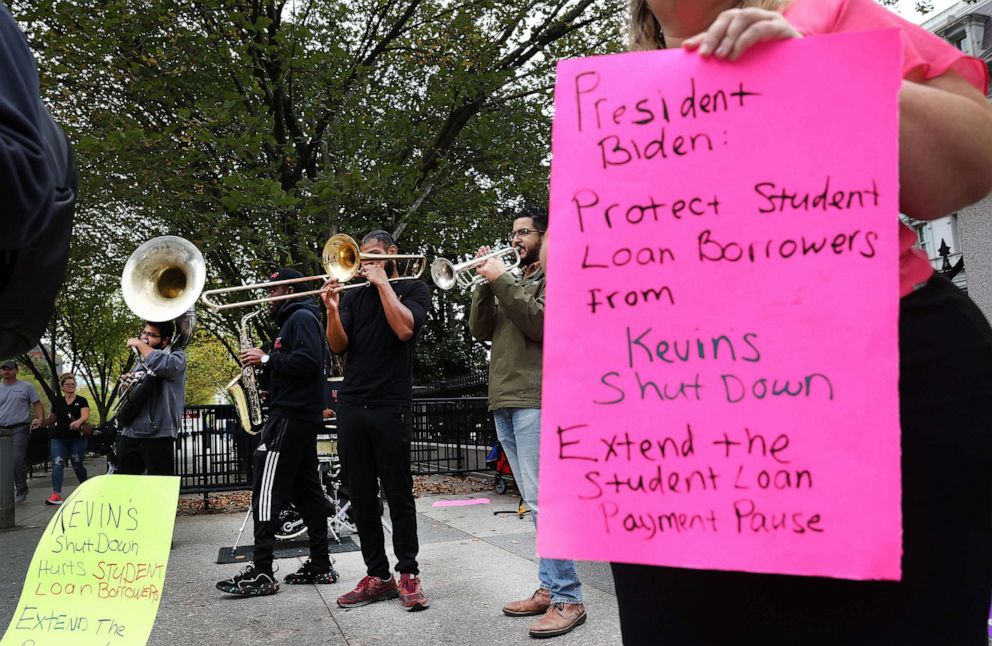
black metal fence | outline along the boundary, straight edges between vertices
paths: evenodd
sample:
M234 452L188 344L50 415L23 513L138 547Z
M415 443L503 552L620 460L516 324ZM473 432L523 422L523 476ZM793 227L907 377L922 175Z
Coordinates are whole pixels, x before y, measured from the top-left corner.
M252 454L259 443L259 435L249 435L243 431L232 406L187 406L175 450L176 473L181 477L181 493L205 493L238 490L250 488L252 479ZM411 446L412 472L419 475L458 473L487 470L485 459L495 440L495 428L484 397L462 397L458 398L426 398L413 400L413 434ZM328 432L335 432L332 422Z
M181 429L175 447L175 458L176 472L181 478L181 492L186 493L201 493L239 490L251 487L252 476L252 455L259 442L259 436L243 432L233 406L227 405L212 406L186 406Z
M484 396L466 396L485 390L486 374L479 373L442 381L428 387L417 387L412 409L413 435L411 445L411 464L413 473L420 475L461 473L487 470L486 457L496 440L495 427ZM175 449L176 474L181 477L181 493L205 493L249 489L252 481L252 455L261 438L243 432L233 406L227 405L186 406ZM49 471L48 432L40 431L32 434L28 450L27 461L33 477L38 477L37 470ZM113 424L100 426L89 442L89 451L108 455L116 439ZM327 434L336 434L336 426L331 421L327 426Z
M487 411L488 401L486 397L462 397L458 398L426 398L413 400L413 436L411 450L412 471L416 474L454 473L487 470L485 458L497 438L492 417Z

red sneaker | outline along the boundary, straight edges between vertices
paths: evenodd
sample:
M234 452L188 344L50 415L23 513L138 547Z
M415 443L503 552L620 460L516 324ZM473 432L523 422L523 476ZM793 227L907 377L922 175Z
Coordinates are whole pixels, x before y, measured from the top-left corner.
M423 591L418 577L407 573L402 573L399 582L399 595L400 601L405 610L410 611L417 611L425 609L429 607L429 603L428 599Z
M60 505L63 503L63 499L59 493L53 491L51 495L45 502L46 505Z
M396 583L391 575L387 580L372 576L365 576L358 584L354 590L341 596L337 600L338 607L347 608L360 607L377 601L396 598L399 594Z

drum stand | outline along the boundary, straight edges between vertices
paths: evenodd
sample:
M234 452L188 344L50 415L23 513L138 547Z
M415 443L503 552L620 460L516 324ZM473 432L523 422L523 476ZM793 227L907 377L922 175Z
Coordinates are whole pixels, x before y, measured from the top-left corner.
M348 512L351 507L350 499L342 505L338 493L341 483L341 466L337 448L337 423L335 418L325 419L325 433L317 435L317 445L318 461L320 465L320 477L326 497L331 505L332 512L328 517L328 531L335 541L340 544L342 530L347 530L353 534L357 533L357 527L348 518ZM391 525L383 517L383 527L391 536L392 532Z
M348 512L351 507L351 501L346 502L342 505L338 496L340 467L336 456L326 456L322 455L318 459L319 478L326 498L330 502L331 511L328 515L328 532L337 544L341 544L341 534L346 530L352 533L357 533L357 528L348 518ZM253 512L249 506L234 544L231 548L231 554L235 554ZM384 530L392 536L392 526L383 514L382 523Z
M336 502L332 501L332 509L334 513L328 516L328 532L339 545L341 542L341 534L343 530L348 530L353 533L357 532L357 528L347 519L347 512L351 505L350 501L343 506ZM253 510L249 508L240 527L234 544L231 548L231 555L235 554L245 531ZM325 492L325 497L330 498Z
M335 502L333 508L337 511L333 515L328 517L328 531L337 543L341 543L340 535L343 530L347 530L353 533L357 533L357 527L347 519L347 513L352 503L349 501L343 505Z
M335 541L340 544L342 530L347 530L353 533L357 532L356 526L349 520L347 515L351 505L350 500L342 505L338 493L340 485L340 464L337 457L335 448L335 453L319 455L318 459L320 464L320 478L324 491L325 498L330 502L331 512L328 516L328 531Z
M231 552L232 556L236 554L236 550L245 531L248 521L251 518L252 510L250 506L246 514L238 533L236 540L234 544L231 548Z

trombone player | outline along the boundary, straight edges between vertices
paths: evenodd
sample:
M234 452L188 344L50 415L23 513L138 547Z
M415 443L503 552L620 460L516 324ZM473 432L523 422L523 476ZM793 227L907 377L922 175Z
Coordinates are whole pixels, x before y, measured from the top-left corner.
M253 481L252 507L254 526L254 562L233 578L216 583L216 587L223 592L247 597L274 594L280 590L273 571L273 551L280 512L290 501L295 504L307 527L311 557L297 571L284 577L286 584L332 584L339 578L328 556L326 501L319 480L316 447L317 435L323 428L324 389L324 342L317 307L308 296L291 297L302 290L302 282L269 286L267 298L269 313L280 327L269 354L258 348L243 348L241 359L244 365L261 366L269 372L269 416L261 432L260 443L253 455ZM299 271L284 267L271 275L272 282L305 278ZM291 298L282 300L271 299L287 296Z
M420 585L417 557L419 550L412 476L410 469L412 374L415 345L430 306L429 290L422 280L401 280L394 259L369 260L368 256L380 255L397 256L398 247L390 233L378 230L365 235L361 245L361 275L368 280L368 286L341 293L344 288L335 278L326 282L321 295L327 313L326 336L332 350L337 353L349 352L338 404L338 446L367 572L354 590L337 598L339 607L350 608L397 597L407 611L427 609L429 602ZM386 554L378 501L380 479L389 507L399 582L393 579Z

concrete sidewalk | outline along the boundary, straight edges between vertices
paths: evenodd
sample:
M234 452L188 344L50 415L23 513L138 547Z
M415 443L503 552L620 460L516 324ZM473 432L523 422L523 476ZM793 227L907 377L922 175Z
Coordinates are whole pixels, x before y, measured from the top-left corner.
M185 644L210 645L249 644L535 644L526 631L533 618L509 618L499 611L503 601L529 596L537 586L533 523L514 514L493 516L493 510L516 510L516 496L479 493L460 496L427 495L417 499L421 578L432 605L424 612L406 613L396 601L381 602L347 611L338 608L334 599L352 588L365 573L360 551L333 554L342 580L330 586L283 586L278 595L245 599L221 594L213 584L236 573L243 565L216 565L219 548L232 546L244 513L176 517L173 549L158 618L148 643L157 646ZM51 489L35 478L27 502L17 506L17 528L0 532L0 630L5 630L17 605L23 580L38 540L56 508L43 505ZM621 644L616 598L607 564L582 562L579 566L589 620L570 634L550 641L560 645ZM437 499L490 498L491 504L459 507L432 507ZM278 559L277 579L296 569L303 559ZM76 483L69 469L63 493L67 494ZM101 472L94 463L90 473ZM250 544L250 524L245 538Z

